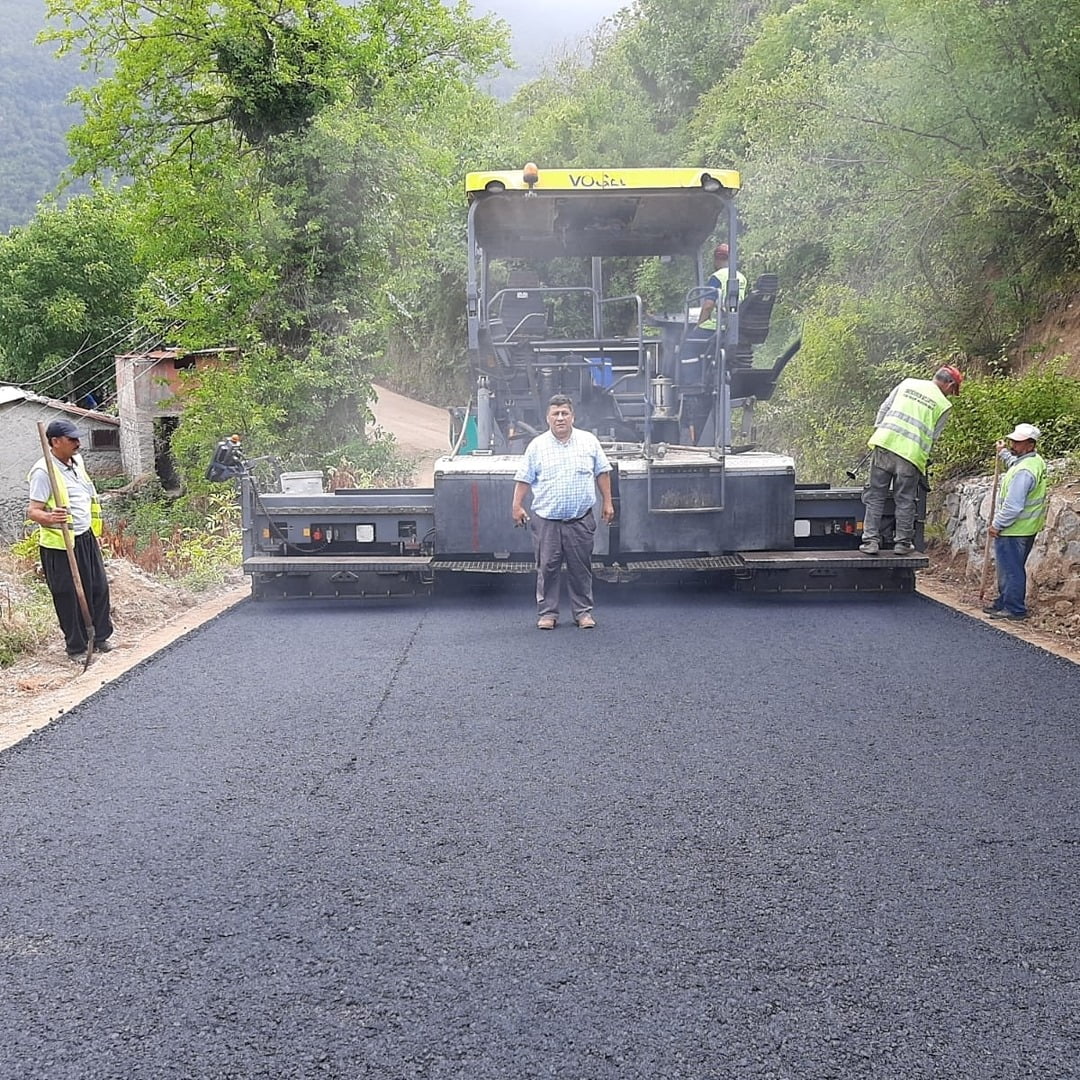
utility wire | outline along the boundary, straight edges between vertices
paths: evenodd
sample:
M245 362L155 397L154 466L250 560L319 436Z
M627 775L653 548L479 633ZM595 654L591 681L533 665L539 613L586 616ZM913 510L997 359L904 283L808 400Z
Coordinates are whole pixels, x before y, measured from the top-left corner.
M107 347L126 337L142 325L138 319L132 319L121 327L111 332L91 345L84 345L73 354L46 371L39 373L21 385L35 387L63 377L69 377L90 366L101 362L111 352L116 351ZM183 290L177 291L161 298L166 305L173 308L185 294L190 294L201 286L212 282L212 276L206 276L193 283ZM90 350L94 350L90 358L74 368L68 368L69 364Z

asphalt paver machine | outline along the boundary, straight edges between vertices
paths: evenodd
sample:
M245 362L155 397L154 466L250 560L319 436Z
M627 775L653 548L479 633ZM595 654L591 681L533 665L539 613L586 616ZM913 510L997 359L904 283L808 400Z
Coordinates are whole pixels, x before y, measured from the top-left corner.
M245 562L255 596L395 596L429 591L446 577L532 573L531 536L511 521L513 477L528 440L545 429L547 401L562 392L575 402L575 425L595 432L612 462L616 521L598 525L593 559L596 577L607 582L700 578L742 589L769 591L910 591L926 556L863 555L857 551L862 512L860 488L798 483L794 459L755 446L754 406L769 399L800 344L795 340L766 364L756 360L766 344L778 285L775 275L761 274L740 291L736 201L742 181L734 171L697 168L539 170L530 164L524 170L474 173L467 176L468 228L467 328L476 394L467 408L453 409L448 454L435 463L433 488L416 489L260 492L250 476L242 480ZM729 274L712 335L695 329L698 310L707 294L702 259L719 239L729 247ZM656 311L633 285L640 280L658 292L682 274L675 310Z

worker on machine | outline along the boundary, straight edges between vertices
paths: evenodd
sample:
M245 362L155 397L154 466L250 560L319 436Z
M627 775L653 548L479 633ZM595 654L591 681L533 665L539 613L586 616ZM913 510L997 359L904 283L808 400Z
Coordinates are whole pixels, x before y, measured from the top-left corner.
M719 243L714 250L714 270L707 280L696 325L686 333L681 351L681 356L684 366L688 363L699 362L702 355L708 353L718 328L716 309L726 299L730 274L730 251L728 243ZM736 300L740 301L747 294L747 280L741 271L736 271Z
M932 380L906 379L899 383L880 406L875 421L875 431L867 443L872 451L869 480L863 493L864 513L863 540L859 551L869 555L880 554L881 523L887 494L891 488L895 508L894 555L908 555L914 552L915 520L919 486L924 478L932 446L943 430L952 407L951 398L959 394L964 375L956 367L944 366L937 370Z
M686 332L679 353L679 382L687 396L687 416L690 442L695 443L712 407L712 398L705 392L705 387L709 358L715 354L718 328L717 308L727 303L727 295L730 276L730 249L728 243L720 243L713 249L714 270L707 280L696 324ZM736 302L741 301L747 294L747 280L741 271L736 271ZM702 388L698 394L693 391L696 387Z
M714 270L706 282L706 287L709 291L705 295L698 318L697 329L715 332L717 327L716 309L722 298L726 299L730 274L729 260L730 256L729 244L721 243L714 248ZM745 297L747 290L747 280L741 271L736 271L736 301L740 301Z

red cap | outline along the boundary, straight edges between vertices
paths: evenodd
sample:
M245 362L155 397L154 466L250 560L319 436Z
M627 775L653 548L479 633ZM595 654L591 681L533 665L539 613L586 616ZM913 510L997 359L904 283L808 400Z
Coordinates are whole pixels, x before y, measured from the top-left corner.
M727 243L719 243L714 250L714 258L721 257L725 259L729 257L730 251Z
M957 395L959 395L964 377L958 368L950 365L940 367L935 375L935 379L949 381L955 386Z

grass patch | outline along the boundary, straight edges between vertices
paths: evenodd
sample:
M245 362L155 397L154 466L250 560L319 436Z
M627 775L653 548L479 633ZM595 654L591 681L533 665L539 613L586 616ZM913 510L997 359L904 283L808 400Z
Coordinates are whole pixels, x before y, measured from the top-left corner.
M20 658L40 646L55 629L56 619L50 595L44 582L37 579L35 565L17 550L25 544L21 544L0 554L0 668L9 667ZM34 555L38 546L34 543Z

